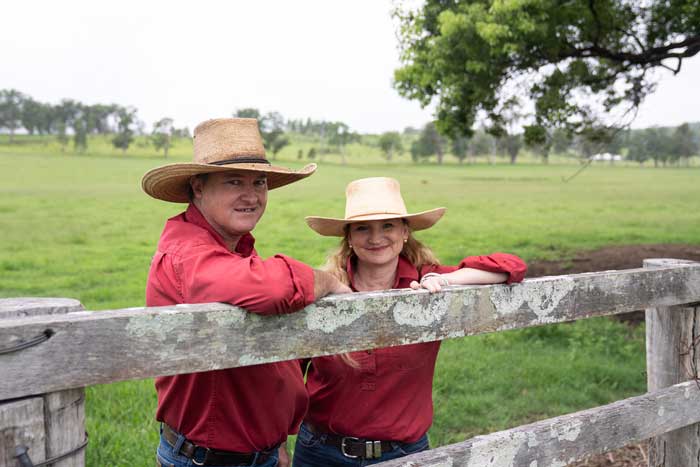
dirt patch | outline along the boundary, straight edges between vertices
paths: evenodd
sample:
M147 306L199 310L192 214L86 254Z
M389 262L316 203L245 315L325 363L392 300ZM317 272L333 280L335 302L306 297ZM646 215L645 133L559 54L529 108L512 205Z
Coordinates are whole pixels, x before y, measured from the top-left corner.
M528 277L534 277L611 270L638 268L642 267L643 260L651 258L670 258L691 260L700 262L700 245L670 244L643 244L640 245L611 246L579 254L572 259L560 261L533 261L528 263Z
M647 244L641 245L611 246L579 254L572 259L559 261L533 261L528 263L528 277L533 277L636 268L642 267L642 260L652 258L670 258L700 261L700 245L670 244ZM629 445L622 448L599 455L595 455L581 461L570 464L566 467L647 467L647 443L643 442ZM643 311L620 315L621 319L636 321L643 320Z
M626 446L620 449L603 454L592 456L582 461L567 465L567 467L648 467L647 451L648 447L646 443L640 443Z

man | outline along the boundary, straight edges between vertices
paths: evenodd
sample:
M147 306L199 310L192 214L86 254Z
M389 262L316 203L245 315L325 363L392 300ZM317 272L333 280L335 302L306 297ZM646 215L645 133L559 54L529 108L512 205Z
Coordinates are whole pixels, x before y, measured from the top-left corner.
M266 159L256 119L215 119L199 124L194 132L194 163L171 164L154 169L145 174L142 181L143 190L156 199L190 203L185 212L167 221L151 264L146 291L147 306L158 306L184 303L227 302L258 314L277 314L298 311L318 298L331 293L347 293L351 290L328 274L283 255L264 260L257 255L251 233L266 209L268 190L301 180L315 172L316 165L311 164L298 171L270 165ZM157 453L158 465L178 467L197 465L283 467L289 463L284 446L288 433L295 433L307 409L308 400L298 362L292 361L157 378L158 407L156 418L162 422L161 441Z

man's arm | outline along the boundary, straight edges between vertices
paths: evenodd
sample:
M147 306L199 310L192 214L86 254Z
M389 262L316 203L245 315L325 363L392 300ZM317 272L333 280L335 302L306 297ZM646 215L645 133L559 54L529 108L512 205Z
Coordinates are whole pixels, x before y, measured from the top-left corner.
M315 270L307 265L287 256L279 254L265 260L256 255L243 258L232 255L220 248L208 248L205 244L200 251L191 251L187 257L173 265L175 275L181 282L182 303L226 302L241 307L250 312L265 315L289 313L300 310L317 299L330 293L344 293L352 291L328 273Z
M316 299L320 298L329 294L333 294L352 293L352 290L329 273L321 270L314 269L314 294Z

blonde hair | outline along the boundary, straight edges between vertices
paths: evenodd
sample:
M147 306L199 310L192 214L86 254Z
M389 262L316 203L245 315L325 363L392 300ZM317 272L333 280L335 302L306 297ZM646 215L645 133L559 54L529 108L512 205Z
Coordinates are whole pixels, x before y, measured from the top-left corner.
M326 263L320 268L329 273L346 285L350 285L349 277L347 273L347 262L354 254L349 241L349 228L350 224L346 224L343 237L338 248L327 257ZM440 265L440 262L431 249L413 237L409 227L407 240L404 244L401 253L419 272L423 266L430 265ZM354 368L359 368L358 363L347 353L336 355L347 364ZM405 225L408 227L406 220L402 219Z

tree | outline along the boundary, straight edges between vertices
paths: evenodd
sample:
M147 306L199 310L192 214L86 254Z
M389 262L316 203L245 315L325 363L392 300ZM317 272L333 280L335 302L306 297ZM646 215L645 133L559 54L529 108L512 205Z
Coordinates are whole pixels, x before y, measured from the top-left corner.
M136 109L132 107L128 108L120 107L117 112L117 132L112 139L112 143L114 147L122 150L124 155L133 140L134 129L133 131L132 126L136 120Z
M649 156L653 159L655 168L659 166L659 162L665 166L670 158L674 145L671 132L664 128L653 127L643 130L644 136L644 140Z
M276 129L269 132L264 133L263 136L265 146L268 150L272 152L273 156L273 160L275 160L278 152L286 146L290 144L289 140L284 134L283 130L279 129Z
M21 126L22 110L23 105L26 99L25 95L18 91L13 89L7 90L0 90L0 128L5 128L9 130L10 134L9 142L12 143L14 138L14 133Z
M173 119L165 117L154 123L153 129L151 137L151 141L157 151L164 150L164 158L168 158L168 151L171 145L174 131L173 123Z
M556 128L552 133L552 148L555 154L567 154L573 142L571 133L561 128Z
M470 140L469 150L468 150L470 161L470 163L476 163L476 155L483 155L488 154L493 145L493 137L485 132L481 130L475 132Z
M674 143L672 154L675 160L679 161L683 159L688 166L690 157L697 153L698 149L698 145L694 138L694 137L687 122L676 128L673 139Z
M628 151L626 159L638 162L641 166L647 159L648 161L650 155L645 131L634 131L629 134L627 143Z
M21 114L20 118L22 127L26 129L29 134L33 135L35 131L41 134L45 126L45 120L46 116L45 114L48 110L44 105L36 101L30 97L26 97L23 102L21 108Z
M107 105L101 104L94 104L96 105L84 106L83 110L85 117L86 128L89 133L106 134L111 132L110 120L118 110L118 106L114 104Z
M60 104L54 106L52 110L53 116L53 125L55 126L58 140L61 145L62 152L64 152L69 140L67 133L68 128L72 127L80 111L80 104L74 100L68 99L63 99Z
M74 147L76 152L83 153L87 150L87 126L84 118L79 118L74 121L73 126L74 135L73 136Z
M385 132L380 136L378 144L384 155L387 161L391 161L394 154L399 153L400 154L403 150L402 142L400 134L397 132Z
M501 143L503 148L510 158L510 164L515 164L516 162L517 156L521 148L522 148L523 142L520 134L511 134L505 136L501 139Z
M413 161L416 162L422 157L428 157L434 154L437 155L438 164L442 164L444 153L443 148L445 144L445 140L438 132L434 122L429 122L424 127L418 139L412 144L411 153Z
M590 159L593 155L604 152L617 154L621 151L624 133L618 129L599 127L597 128L589 128L585 129L576 135L576 145L579 150L582 159ZM610 164L614 163L614 158L610 158Z
M476 0L467 2L427 0L418 11L396 8L394 17L398 18L402 66L395 71L395 86L400 93L425 105L437 100L437 124L442 133L452 136L470 134L478 112L495 122L502 121L506 102L526 89L535 106L533 125L552 128L559 127L578 132L584 129L608 124L605 120L608 115L615 119L633 114L645 97L655 89L653 69L662 68L678 73L685 58L693 56L700 50L700 10L696 0L650 0L642 2L619 0L562 1L558 0Z
M351 142L358 139L358 135L350 131L350 129L348 125L342 122L325 122L324 127L324 134L328 139L329 144L334 145L341 157L341 162L344 166L346 163L345 150L345 146Z
M261 115L258 109L254 108L242 108L244 109L239 109L234 113L234 117L241 118L254 118L260 120Z
M264 143L265 148L273 153L273 160L276 159L276 156L279 151L290 143L289 139L285 136L284 132L285 122L283 116L277 112L269 112L259 119L259 123Z
M465 137L460 137L452 138L451 143L452 153L458 160L461 165L467 156L469 145L469 139Z
M541 155L544 164L548 164L549 160L549 155L552 145L551 133L544 127L538 125L524 126L524 141L527 146Z

